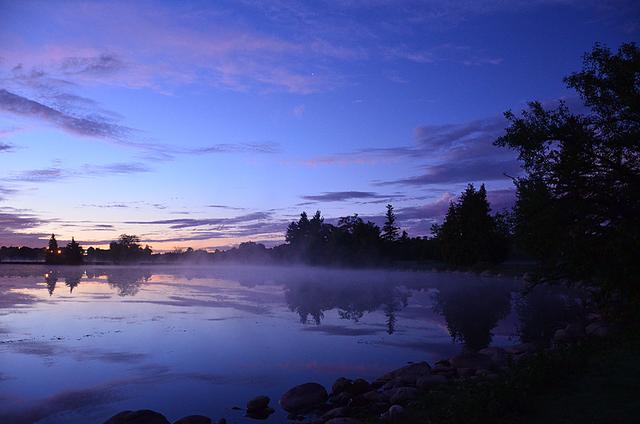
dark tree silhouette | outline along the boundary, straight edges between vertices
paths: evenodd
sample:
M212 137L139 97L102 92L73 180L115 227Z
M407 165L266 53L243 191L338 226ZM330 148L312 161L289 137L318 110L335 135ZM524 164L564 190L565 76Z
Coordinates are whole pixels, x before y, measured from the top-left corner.
M383 227L381 237L386 241L394 241L398 239L398 235L399 229L396 225L396 217L393 206L389 203L386 207L387 210L385 215L386 219Z
M432 230L440 247L442 257L445 262L455 266L469 266L484 263L496 264L505 260L508 252L508 241L507 234L502 233L503 226L498 225L498 220L490 214L490 208L486 195L484 184L477 191L473 184L469 184L457 202L451 203L442 225L433 225Z
M55 237L55 234L51 234L51 237L48 243L47 252L46 250L45 260L47 264L60 264L62 261L62 253L61 249L59 249L57 241Z
M82 264L83 262L84 249L75 241L73 236L71 242L65 247L64 252L64 257L65 263L70 264Z
M139 237L135 235L122 234L117 241L110 242L110 253L112 261L115 263L129 262L143 259L151 256L152 252L151 248L147 245L144 249L141 246Z
M505 114L510 123L504 135L496 140L495 145L508 147L517 150L527 176L516 179L517 199L515 210L515 231L517 240L541 264L538 276L543 280L564 279L600 284L606 289L624 292L626 298L640 298L640 290L636 277L640 274L640 262L637 257L640 244L640 116L640 51L634 43L623 44L615 54L598 44L585 56L582 70L564 79L567 86L576 90L588 110L583 114L572 113L563 101L556 109L548 109L538 102L531 102L519 117L510 111Z

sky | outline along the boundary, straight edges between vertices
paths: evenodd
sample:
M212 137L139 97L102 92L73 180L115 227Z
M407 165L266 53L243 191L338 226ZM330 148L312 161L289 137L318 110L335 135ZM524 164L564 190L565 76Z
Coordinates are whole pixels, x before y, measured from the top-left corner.
M441 221L449 203L470 183L485 183L494 212L511 206L514 196L512 178L521 172L515 152L491 145L508 124L502 114L508 110L521 111L531 99L552 105L561 99L580 108L578 98L564 86L562 78L581 68L582 57L597 41L615 50L622 43L640 39L640 4L634 1L550 0L405 1L401 0L267 1L36 1L0 0L0 245L44 246L51 232L63 241L74 237L85 246L105 246L121 233L136 234L157 251L188 247L206 249L227 248L249 240L272 245L282 242L287 224L304 212L320 210L328 223L354 213L381 224L387 202L394 205L400 226L412 236L427 236L432 223Z

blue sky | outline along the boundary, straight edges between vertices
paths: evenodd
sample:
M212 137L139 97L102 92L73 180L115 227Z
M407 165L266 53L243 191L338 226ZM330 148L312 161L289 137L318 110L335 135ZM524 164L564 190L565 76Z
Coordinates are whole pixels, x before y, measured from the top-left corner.
M441 219L449 202L470 182L486 184L495 211L510 205L514 187L504 173L515 176L519 169L513 153L490 145L504 128L503 111L522 109L529 100L578 102L562 83L562 78L581 67L581 56L598 41L614 49L623 42L638 40L640 7L632 1L547 0L533 1L256 1L182 2L0 1L0 245L20 244L40 246L52 231L63 241L74 236L86 245L103 245L123 232L138 234L157 250L189 246L212 249L251 240L272 244L282 240L285 226L303 210L321 210L328 220L354 213L379 221L386 203L394 203L402 226L412 235L428 235L430 224Z

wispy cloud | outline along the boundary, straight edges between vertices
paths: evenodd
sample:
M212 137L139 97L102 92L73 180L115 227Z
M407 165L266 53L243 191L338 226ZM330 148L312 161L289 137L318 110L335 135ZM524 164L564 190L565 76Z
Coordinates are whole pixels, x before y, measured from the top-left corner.
M302 196L302 199L314 202L336 202L360 199L375 199L384 200L399 199L404 197L403 195L393 194L379 194L374 192L352 191L341 191L337 192L327 192L317 195L308 195Z
M0 110L24 117L42 120L66 131L77 135L98 138L114 141L120 143L125 143L131 134L132 129L110 122L103 118L96 116L76 117L33 100L21 96L8 91L4 89L0 89Z
M265 220L270 218L272 214L268 212L256 212L229 218L207 218L203 219L189 218L184 218L164 220L142 221L129 221L125 223L129 224L156 225L169 225L169 228L178 229L206 226L222 226L232 224L236 224L259 220Z

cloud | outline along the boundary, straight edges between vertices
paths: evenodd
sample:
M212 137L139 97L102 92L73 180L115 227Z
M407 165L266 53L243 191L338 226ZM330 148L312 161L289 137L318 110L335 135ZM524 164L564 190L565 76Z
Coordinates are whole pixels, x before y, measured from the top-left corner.
M69 74L87 74L100 76L113 74L125 68L125 64L117 55L109 53L103 53L94 57L67 57L62 60L61 68L64 73Z
M452 163L444 163L425 167L425 172L420 175L388 181L378 182L374 182L375 185L384 186L394 185L411 186L418 186L442 184L494 181L510 179L505 175L518 175L521 171L520 165L516 161L512 160L488 159L481 158L477 159L462 160Z
M226 205L219 205L213 204L211 205L206 205L206 207L210 208L214 208L230 210L245 210L245 208L228 206Z
M318 195L310 195L302 196L303 199L311 201L310 203L315 202L336 202L357 199L378 199L382 200L391 199L396 199L404 197L403 195L398 195L394 194L388 195L378 194L373 192L351 191L342 191L340 192L328 192Z
M0 89L0 110L28 118L37 119L47 122L63 130L76 135L104 139L124 143L131 133L132 129L112 123L98 116L86 117L78 117L70 115L35 101L10 92L4 89Z
M128 221L124 223L129 224L156 225L169 225L169 228L176 229L180 229L204 226L220 226L243 223L252 221L269 219L271 217L271 213L267 212L256 212L229 218L217 218L203 219L187 218L163 220L145 221Z
M85 164L76 169L62 167L56 162L52 166L45 168L25 170L11 176L4 178L5 181L37 183L54 182L76 177L90 177L120 175L124 175L147 172L151 170L147 165L139 162L121 162L106 164Z
M13 246L21 246L26 245L33 246L37 246L42 244L41 238L48 234L37 232L31 232L42 223L41 219L30 213L23 211L12 210L4 208L0 210L0 238L2 245Z

